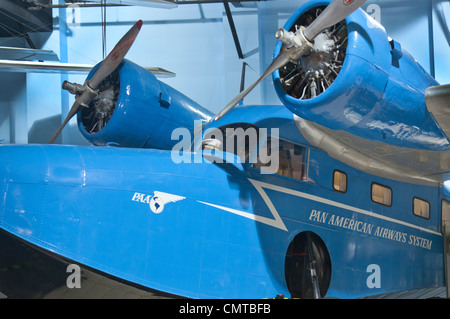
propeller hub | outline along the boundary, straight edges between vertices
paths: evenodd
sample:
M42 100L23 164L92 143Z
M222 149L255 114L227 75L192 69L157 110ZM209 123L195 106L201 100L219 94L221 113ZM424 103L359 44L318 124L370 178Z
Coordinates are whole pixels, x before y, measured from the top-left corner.
M286 31L285 29L281 28L277 31L276 36L277 40L281 41L284 45L284 53L289 57L290 61L295 62L301 57L310 53L311 50L313 50L314 46L304 35L305 27L301 26L294 32L290 31Z
M84 90L82 94L76 96L76 100L79 104L80 105L87 108L92 100L96 97L99 91L98 89L95 90L90 87L89 82L90 81L86 81L83 86L84 88Z
M66 81L63 82L62 88L70 93L75 95L79 95L83 93L85 89L84 86L77 83L73 83L66 80Z

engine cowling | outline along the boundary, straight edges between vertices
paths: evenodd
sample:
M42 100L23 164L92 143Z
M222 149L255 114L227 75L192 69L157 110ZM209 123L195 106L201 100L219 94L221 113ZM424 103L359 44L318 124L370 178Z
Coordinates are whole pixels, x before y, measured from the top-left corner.
M170 149L179 141L171 140L171 133L175 128L182 127L193 130L195 120L208 121L212 114L192 100L166 84L160 81L149 71L125 59L114 72L101 83L97 97L91 102L88 108L83 107L77 116L79 130L86 139L95 145L104 145L113 143L123 147ZM90 73L87 79L91 78L100 64L98 64Z
M365 138L401 146L429 149L448 149L449 142L436 123L433 117L426 109L424 94L426 88L438 84L398 43L388 37L384 28L368 16L363 10L359 9L342 22L320 33L314 40L314 48L310 54L301 58L295 63L289 63L273 73L273 78L276 91L283 104L295 114L303 118L334 130L343 130ZM295 32L297 27L309 25L330 2L320 0L308 2L294 13L283 28ZM283 44L278 41L274 55L278 55Z

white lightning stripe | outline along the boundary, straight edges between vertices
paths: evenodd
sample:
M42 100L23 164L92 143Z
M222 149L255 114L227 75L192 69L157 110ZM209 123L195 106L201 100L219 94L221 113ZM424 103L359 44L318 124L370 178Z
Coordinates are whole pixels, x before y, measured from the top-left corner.
M260 222L279 229L286 231L288 231L279 214L268 196L263 189L259 184L259 182L249 179L249 180L260 194L272 214L274 218L273 219L249 213L226 207L208 203L199 201L198 202L230 212L246 218Z
M203 204L207 205L235 214L239 215L243 217L263 223L283 230L288 231L287 230L283 222L282 222L280 217L278 215L278 219L272 219L250 213L245 212L230 208L205 202L199 201L197 201Z

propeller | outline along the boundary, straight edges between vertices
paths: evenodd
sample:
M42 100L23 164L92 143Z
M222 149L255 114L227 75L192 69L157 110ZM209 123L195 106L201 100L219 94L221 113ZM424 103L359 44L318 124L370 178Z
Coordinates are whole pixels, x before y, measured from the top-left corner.
M214 120L218 120L232 109L249 93L263 80L269 75L289 62L297 62L300 57L309 53L313 46L312 41L314 41L315 37L325 29L338 23L362 6L366 0L333 0L326 8L308 27L301 27L295 32L286 31L282 28L277 31L276 35L276 39L284 43L282 50L278 56L273 61L262 75L246 89L229 102L225 108L217 114Z
M97 89L104 79L110 75L120 64L129 50L137 36L143 24L142 20L139 20L119 41L102 63L90 80L86 81L84 85L75 84L65 81L63 84L63 88L76 95L75 101L63 123L49 141L48 143L52 144L72 117L80 110L81 106L88 107L93 98L97 95L98 90Z

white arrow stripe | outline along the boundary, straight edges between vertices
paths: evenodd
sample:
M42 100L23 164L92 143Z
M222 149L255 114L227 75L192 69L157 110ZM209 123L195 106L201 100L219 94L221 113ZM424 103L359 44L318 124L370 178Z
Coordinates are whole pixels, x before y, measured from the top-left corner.
M263 223L268 225L274 227L287 231L287 230L284 224L279 216L278 215L278 219L272 219L257 215L250 213L245 212L230 208L205 202L199 201L197 201L203 204L207 205L226 211L243 217Z

